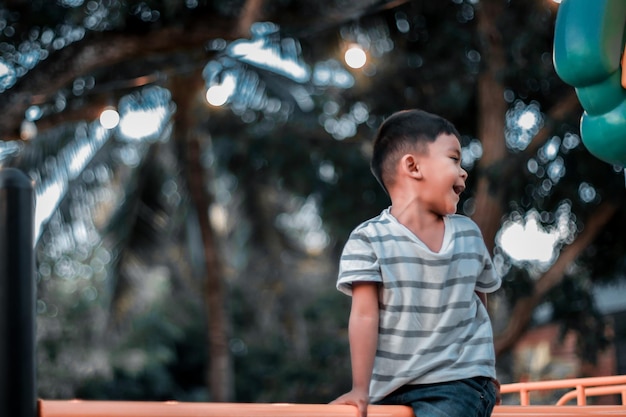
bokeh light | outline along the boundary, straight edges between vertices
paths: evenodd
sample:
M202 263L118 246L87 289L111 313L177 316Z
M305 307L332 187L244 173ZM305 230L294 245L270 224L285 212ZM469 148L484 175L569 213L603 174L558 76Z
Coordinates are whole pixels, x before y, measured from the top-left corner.
M214 106L218 107L226 104L234 92L236 88L236 80L234 76L230 74L226 74L222 83L214 85L208 88L206 95L206 99L208 103Z
M156 107L155 109L151 109L131 111L125 114L120 121L120 131L122 136L128 139L140 140L154 136L158 134L162 127L164 116L164 110Z
M358 45L352 45L345 53L344 57L346 64L352 68L358 69L363 67L367 61L367 57L365 51Z
M104 110L101 114L99 119L100 123L104 128L108 129L112 129L118 126L120 119L119 113L115 109L109 108Z

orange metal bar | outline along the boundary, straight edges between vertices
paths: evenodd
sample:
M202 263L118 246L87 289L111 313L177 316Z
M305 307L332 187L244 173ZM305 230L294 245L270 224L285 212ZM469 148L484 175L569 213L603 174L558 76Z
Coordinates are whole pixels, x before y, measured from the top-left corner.
M520 391L520 404L523 405L528 405L530 404L530 400L529 391L526 389L524 389Z
M622 404L625 405L626 403L626 385L611 385L613 386L591 387L587 388L585 391L587 397L594 396L599 396L615 394L621 394ZM573 399L577 398L577 394L576 391L570 391L562 396L557 402L556 405L564 405Z
M585 386L581 384L580 384L576 386L577 400L577 405L586 405L586 401Z
M355 406L345 405L311 404L292 404L208 403L150 402L53 400L40 400L39 417L282 417L357 417L357 412ZM534 416L550 417L609 416L626 416L626 406L541 406L496 406L491 417L511 417ZM390 406L370 405L368 409L368 417L414 417L412 409L405 406Z
M39 417L276 417L280 416L291 417L357 417L357 408L350 405L266 403L195 403L163 402L141 402L119 401L39 400ZM406 406L394 406L370 405L368 409L368 417L414 417L412 409Z
M502 384L500 393L505 394L520 393L520 405L530 405L530 391L541 391L561 389L575 389L576 396L579 406L586 404L586 392L590 387L607 386L613 385L626 384L626 375L613 376L567 379L560 380L529 382L522 383Z
M528 417L532 416L539 417L569 417L592 416L626 416L626 407L617 405L609 406L553 406L545 405L517 406L503 405L495 407L492 417Z
M357 409L350 405L270 403L199 403L161 402L99 401L64 400L39 400L39 417L280 417L357 417ZM519 393L522 406L495 406L493 417L532 416L626 416L626 406L624 402L626 395L626 375L617 376L585 378L506 384L501 387L501 394ZM573 389L561 398L556 405L548 406L530 405L529 392L535 391L562 389ZM412 409L405 406L392 406L370 405L368 409L368 417L414 417ZM616 394L621 392L623 404L618 406L586 406L586 396ZM578 406L562 406L572 398L577 398Z

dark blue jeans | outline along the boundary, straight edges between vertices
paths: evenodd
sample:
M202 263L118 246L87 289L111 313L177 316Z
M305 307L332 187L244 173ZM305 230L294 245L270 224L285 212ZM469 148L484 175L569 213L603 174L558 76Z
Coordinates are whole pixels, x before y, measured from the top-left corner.
M398 389L377 403L385 405L407 405L412 407L416 417L490 417L496 401L496 393L494 385L488 377L476 377L455 381L441 383L418 385L408 385Z

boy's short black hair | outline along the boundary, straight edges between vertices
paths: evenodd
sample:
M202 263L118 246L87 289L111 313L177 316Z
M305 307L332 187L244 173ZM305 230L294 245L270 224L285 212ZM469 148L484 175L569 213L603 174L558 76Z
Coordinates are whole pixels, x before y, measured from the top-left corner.
M426 144L433 142L442 134L451 134L460 139L460 134L452 123L443 117L417 109L409 109L396 112L384 120L379 128L374 141L374 146L370 166L372 173L383 188L388 193L386 184L392 179L390 176L399 158L406 153L415 150L421 151L426 149Z

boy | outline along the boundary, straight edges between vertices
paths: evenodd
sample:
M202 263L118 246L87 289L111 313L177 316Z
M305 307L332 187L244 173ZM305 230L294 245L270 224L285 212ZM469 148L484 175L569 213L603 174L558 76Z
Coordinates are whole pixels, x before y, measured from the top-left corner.
M477 225L467 217L455 214L460 194L465 188L467 173L461 166L460 134L452 124L441 117L419 110L405 110L393 114L382 123L375 138L371 166L373 174L391 198L391 206L378 216L359 225L351 234L342 253L337 288L352 297L349 331L353 386L351 391L334 400L333 404L352 404L358 407L359 417L366 417L368 403L410 405L418 417L445 416L489 416L496 402L495 357L491 324L486 308L486 293L497 291L501 283Z

